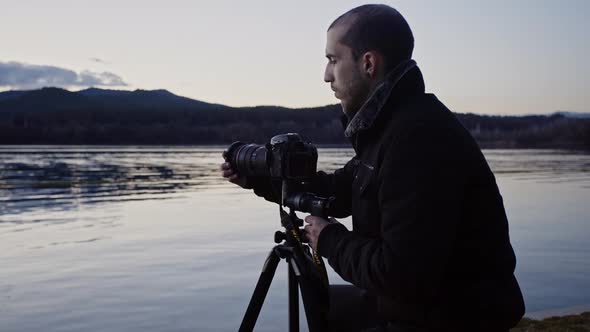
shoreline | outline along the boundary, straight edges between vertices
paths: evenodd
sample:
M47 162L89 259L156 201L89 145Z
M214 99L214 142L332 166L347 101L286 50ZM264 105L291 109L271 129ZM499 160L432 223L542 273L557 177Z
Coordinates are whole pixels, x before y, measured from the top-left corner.
M144 143L142 144L125 143L117 144L104 144L100 143L92 144L68 143L60 144L44 143L4 143L0 142L0 148L5 148L12 149L21 147L32 148L58 147L71 148L111 148L113 147L146 148L211 148L226 149L231 143L226 144L222 143L190 144L157 144L159 143L149 144ZM488 150L492 151L499 150L518 150L553 151L557 150L562 151L569 151L579 153L588 153L590 150L586 148L567 147L563 147L521 146L501 146L497 145L491 146L484 145L480 146L481 150ZM325 148L340 149L352 149L351 144L327 144L319 143L314 145L319 149Z
M538 332L545 331L543 332L560 331L590 331L590 311L586 311L579 314L571 314L563 316L553 316L542 319L532 319L525 316L514 328L510 329L510 332Z
M536 320L540 320L553 317L558 317L574 315L580 315L585 312L590 312L590 304L584 304L586 305L581 305L559 308L542 310L531 312L526 312L523 318L527 318Z

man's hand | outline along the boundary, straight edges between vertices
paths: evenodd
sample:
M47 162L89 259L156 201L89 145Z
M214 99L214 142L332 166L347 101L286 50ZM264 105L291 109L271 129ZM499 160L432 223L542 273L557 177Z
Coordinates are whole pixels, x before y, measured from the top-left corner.
M246 177L240 177L236 172L231 166L230 162L225 162L220 165L220 168L222 177L227 179L228 181L246 189L250 189L251 188L247 188L247 181ZM226 151L223 152L223 156L225 159L226 155Z
M304 232L308 242L314 251L318 250L317 249L317 243L320 233L327 225L331 223L331 222L327 220L320 217L310 215L305 218L305 222L309 224L304 227Z

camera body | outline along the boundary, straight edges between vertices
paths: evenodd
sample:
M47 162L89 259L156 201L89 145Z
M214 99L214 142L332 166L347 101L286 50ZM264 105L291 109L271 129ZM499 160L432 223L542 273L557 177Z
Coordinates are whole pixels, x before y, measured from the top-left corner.
M274 136L267 145L247 144L240 142L235 142L227 149L226 159L237 172L240 176L264 176L282 180L305 181L310 179L316 174L318 154L317 149L313 144L304 141L300 135L296 133L288 133Z
M316 216L327 218L334 198L324 198L305 191L305 183L311 180L316 175L318 154L315 146L309 142L305 142L298 133L289 133L274 136L269 143L265 145L249 144L238 142L231 144L224 157L232 166L240 176L255 177L267 177L282 181L280 204L301 212L308 212Z

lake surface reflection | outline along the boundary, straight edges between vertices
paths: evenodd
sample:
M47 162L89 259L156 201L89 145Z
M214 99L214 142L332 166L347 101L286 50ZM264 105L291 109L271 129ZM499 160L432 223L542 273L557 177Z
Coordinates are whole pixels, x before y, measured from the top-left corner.
M279 224L276 206L221 180L217 171L222 148L199 147L57 147L0 146L0 283L0 326L2 331L195 331L235 331L239 325L267 252L273 246L272 237ZM511 237L518 259L517 274L525 295L528 313L533 316L545 311L589 306L590 299L590 245L587 240L590 230L590 154L553 150L489 150L484 152L494 172L503 195L510 223ZM287 314L286 267L281 263L257 325L257 331L286 330ZM348 149L320 149L319 169L334 170L354 154ZM334 272L330 271L331 283L344 283Z

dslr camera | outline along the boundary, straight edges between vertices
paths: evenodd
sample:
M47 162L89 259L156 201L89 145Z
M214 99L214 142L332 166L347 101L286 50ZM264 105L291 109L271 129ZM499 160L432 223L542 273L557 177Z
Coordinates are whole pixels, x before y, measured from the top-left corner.
M266 145L250 144L239 142L235 142L230 145L225 155L225 159L240 176L251 177L267 177L271 180L280 180L282 185L281 192L281 205L290 207L295 210L305 212L322 217L327 218L333 198L325 198L319 197L312 193L305 192L306 184L316 175L318 154L317 149L312 143L304 141L300 134L294 133L275 135Z

